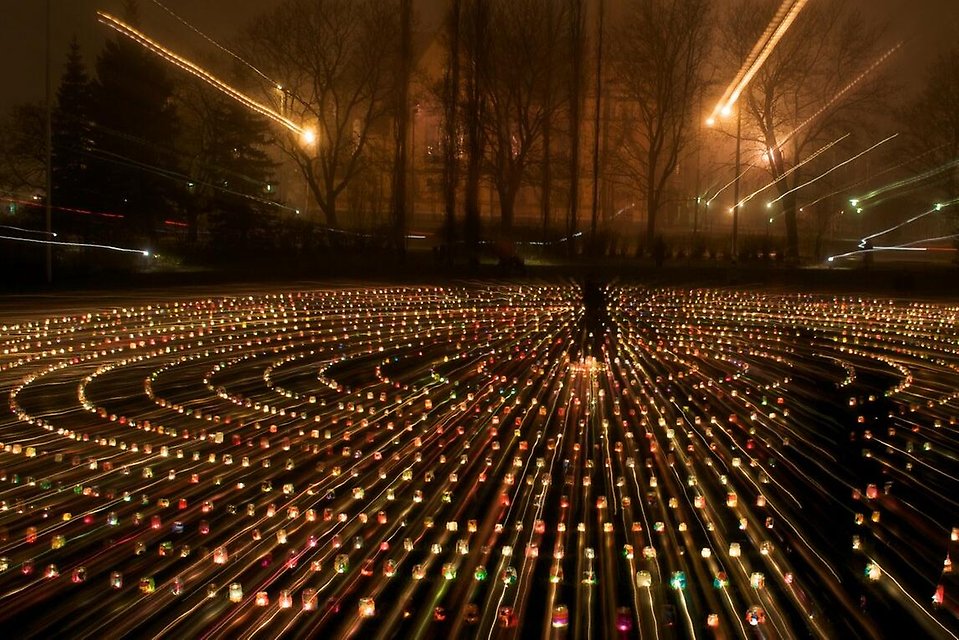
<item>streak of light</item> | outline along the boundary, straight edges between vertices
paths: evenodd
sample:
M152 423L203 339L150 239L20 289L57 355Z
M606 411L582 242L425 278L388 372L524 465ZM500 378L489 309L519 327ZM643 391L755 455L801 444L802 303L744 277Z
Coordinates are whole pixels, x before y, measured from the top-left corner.
M742 172L724 185L719 189L706 201L706 205L708 206L720 195L727 189L737 182L735 181L740 180L752 169L757 166L757 163L749 163Z
M153 3L165 11L174 18L189 29L254 72L272 85L281 88L280 84L268 76L254 65L230 49L224 46L158 0L152 0Z
M68 242L62 241L43 240L31 238L25 238L12 236L0 235L0 239L14 241L37 244L56 246L101 249L119 252L140 254L148 257L151 253L146 250L142 250L127 248L111 245L91 243Z
M873 557L870 561L874 563L879 567L883 574L891 580L903 595L905 595L914 606L919 610L932 622L939 627L940 630L955 640L959 640L959 636L953 633L946 627L909 593L907 589L884 568Z
M713 111L708 121L714 121L718 115L728 116L743 91L771 54L780 40L786 33L806 4L807 0L785 0L776 13L748 56L733 82L726 89L722 98Z
M101 23L115 30L122 35L132 40L158 56L203 81L252 110L281 125L297 135L303 135L306 130L281 114L269 107L251 98L218 78L211 73L163 46L131 26L107 13L98 10L97 14Z
M828 257L827 261L832 262L836 259L840 259L865 254L883 252L935 252L939 251L946 252L954 252L958 249L947 247L917 247L912 245L927 242L941 241L958 237L959 233L940 237L918 240L899 245L883 246L868 248L865 247L847 252Z
M874 233L863 238L863 242L888 234L929 215L940 211L945 208L957 203L959 199L955 199L948 202L936 204L928 210L912 217L885 230Z
M95 216L114 219L123 219L125 216L121 214L70 207L56 206L55 204L52 209L64 212ZM3 198L6 201L27 206L37 206L39 202L26 200Z
M30 229L7 225L0 225L0 229L7 229L20 232L41 235L48 235L52 237L57 237L57 234L54 232L50 232L43 230L38 230Z
M842 167L854 161L885 143L890 141L900 135L896 133L867 148L863 151L834 166L818 176L785 192L773 200L767 203L766 207L770 207L774 204L790 194L814 183Z
M801 123L791 132L784 137L780 144L780 148L786 144L789 140L810 123L828 110L832 105L885 62L888 58L901 48L903 43L901 41L884 53L874 62L823 105L814 113Z
M865 203L873 199L890 191L897 190L907 186L921 182L930 178L940 173L951 170L959 165L959 157L942 165L925 171L917 175L888 184L878 188L862 196L852 199L856 203L852 206L859 206L859 203Z
M770 182L764 186L745 197L736 206L740 207L757 195L763 191L776 184L781 180L787 177L807 163L811 161L833 146L852 134L847 133L846 134L822 147L809 156L786 171L777 179Z

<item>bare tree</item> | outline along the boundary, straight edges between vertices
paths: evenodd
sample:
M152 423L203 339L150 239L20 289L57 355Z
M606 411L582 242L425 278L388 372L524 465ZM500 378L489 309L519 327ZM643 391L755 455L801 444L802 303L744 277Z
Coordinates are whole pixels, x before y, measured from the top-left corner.
M462 20L462 0L451 0L447 20L447 45L448 57L442 91L440 98L443 108L443 187L445 219L444 224L444 239L446 244L448 260L452 260L452 249L455 238L456 216L456 201L459 179L459 154L460 108L460 32Z
M923 91L903 110L902 119L908 132L913 153L920 159L916 169L931 172L930 178L939 182L944 196L949 199L959 198L959 47L940 55L929 71Z
M0 126L0 190L23 195L24 191L39 193L45 192L45 158L43 141L45 121L44 116L45 111L42 104L24 103L10 108L3 116Z
M467 68L463 117L466 140L467 166L464 199L465 218L464 223L464 234L467 247L474 254L479 244L480 226L479 193L485 146L483 123L486 109L485 92L488 69L487 39L489 31L489 12L487 0L466 0L468 4L464 17L464 28L460 35L463 45Z
M500 0L490 3L490 28L487 43L488 56L487 75L484 84L486 108L483 121L488 147L489 171L499 199L501 231L508 236L513 227L516 196L528 176L530 165L543 140L544 127L559 103L551 88L555 66L551 54L556 48L555 18L548 20L552 0Z
M803 171L795 167L831 137L857 128L883 97L885 87L881 73L871 67L879 58L878 35L849 4L840 0L823 0L806 6L747 87L742 97L743 139L758 145L767 158L765 163L778 191L785 225L787 257L794 259L799 257L798 195L794 188L803 182ZM776 8L773 4L759 0L736 0L722 24L722 41L735 66L744 60L766 28Z
M569 192L567 218L567 245L571 254L575 246L573 239L577 233L580 193L580 172L581 134L584 94L585 37L585 9L583 0L569 0L569 13L567 34L569 46L568 98L569 154Z
M634 177L644 192L647 218L645 241L648 247L653 242L658 215L664 203L669 179L674 173L684 149L689 141L694 117L692 107L696 104L709 42L709 0L644 0L631 2L624 22L615 32L613 58L624 115L616 162L621 173Z
M278 132L277 143L300 169L328 225L338 225L337 200L364 168L370 146L378 136L382 140L383 119L389 114L394 86L392 80L394 47L388 45L397 41L398 21L393 10L395 4L376 0L286 0L274 10L261 17L247 30L244 45L247 55L265 75L278 81L280 86L265 86L267 98L297 124L316 133L312 143L291 132Z
M406 218L409 154L410 116L409 93L413 61L412 40L412 23L413 19L412 0L398 0L400 30L396 60L396 72L394 78L394 158L392 184L393 243L402 256L405 252Z

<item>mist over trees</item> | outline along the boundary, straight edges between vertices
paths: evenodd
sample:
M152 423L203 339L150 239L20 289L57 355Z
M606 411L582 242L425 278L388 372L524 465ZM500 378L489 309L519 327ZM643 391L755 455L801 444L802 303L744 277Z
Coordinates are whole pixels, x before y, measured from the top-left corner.
M929 74L928 87L891 118L891 86L882 64L882 29L839 0L809 3L741 94L734 110L711 128L703 123L768 26L777 7L761 0L734 0L723 8L705 0L450 0L442 4L443 16L424 16L417 0L284 0L239 32L229 45L238 57L219 62L219 75L296 126L297 131L262 117L117 34L98 52L84 52L75 41L59 71L53 111L53 193L55 227L75 240L167 248L195 258L284 248L307 253L358 242L403 255L412 230L426 232L449 260L478 255L486 243L534 242L557 255L651 252L659 237L691 256L695 245L728 257L736 111L741 111L742 193L766 189L739 210L747 239L765 233L764 248L795 259L819 256L843 220L845 192L884 167L885 149L870 167L851 166L807 186L809 180L889 134L904 133L890 148L917 157L903 170L926 171L954 163L935 178L944 198L955 197L959 145L955 117L956 52L944 56ZM45 199L44 106L23 104L0 118L0 189L14 211L31 212ZM131 2L128 19L140 19Z

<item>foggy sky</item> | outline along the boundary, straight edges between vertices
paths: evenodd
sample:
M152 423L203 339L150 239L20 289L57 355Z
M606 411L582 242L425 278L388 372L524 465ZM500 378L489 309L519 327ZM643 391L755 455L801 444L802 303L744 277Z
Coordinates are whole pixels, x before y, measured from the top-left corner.
M908 90L918 85L936 54L956 45L955 34L959 32L959 0L845 0L859 6L864 13L889 24L889 46L902 39L903 47L889 66L889 72ZM45 28L46 0L0 0L0 77L3 89L0 93L0 110L16 103L44 99ZM87 69L92 74L94 61L105 39L113 34L96 20L97 9L122 16L122 0L49 0L52 8L51 69L54 91L61 76L70 39L75 34L80 41ZM212 37L225 44L260 13L278 5L283 0L163 0L163 4ZM212 48L203 44L200 37L178 22L151 0L140 0L141 26L145 32L186 56L216 56ZM417 0L421 26L429 28L436 24L445 0Z

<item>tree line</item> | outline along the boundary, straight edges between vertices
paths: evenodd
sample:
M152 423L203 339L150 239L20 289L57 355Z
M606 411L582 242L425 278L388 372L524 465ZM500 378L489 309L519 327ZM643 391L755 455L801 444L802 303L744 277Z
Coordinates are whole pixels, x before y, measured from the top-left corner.
M186 251L246 251L297 246L312 250L317 230L352 231L362 208L381 212L386 223L377 229L385 245L402 254L411 220L410 176L414 104L429 104L438 115L434 158L443 220L438 236L446 246L475 254L482 239L515 237L519 193L535 193L540 237L569 240L564 247L599 254L610 250L611 192L630 202L642 224L637 242L651 251L667 211L679 201L696 202L693 230L699 229L700 201L709 202L709 184L731 180L730 142L737 127L729 116L709 130L702 122L768 26L776 3L736 0L721 8L707 0L447 0L438 29L422 29L415 0L284 0L242 30L233 46L238 55L231 77L247 92L314 135L311 140L274 124L118 35L106 43L89 75L78 45L72 45L59 86L53 120L53 194L57 229L83 240L159 243L172 234ZM873 141L877 130L904 130L897 151L940 140L934 152L913 154L903 170L917 172L957 160L956 102L943 104L957 81L957 53L944 56L928 80L928 89L896 113L889 104L893 86L882 68L881 29L840 0L808 4L737 102L738 134L752 182L768 183L777 197L770 213L789 257L800 257L800 214L809 217L817 242L842 208L834 196L861 176L842 171L801 192L808 180ZM1 183L7 194L42 193L43 112L40 105L20 105L6 115ZM300 177L318 217L297 216L297 207L280 199L279 169L288 163ZM954 167L933 177L929 188L948 194L958 175ZM487 185L494 195L495 207L480 196ZM128 18L137 20L136 4L129 2Z

